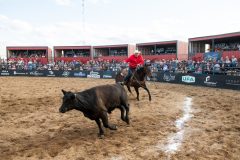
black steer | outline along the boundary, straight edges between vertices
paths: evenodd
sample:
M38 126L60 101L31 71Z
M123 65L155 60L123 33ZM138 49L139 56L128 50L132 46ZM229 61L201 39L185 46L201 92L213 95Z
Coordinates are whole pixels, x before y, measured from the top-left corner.
M119 108L121 111L121 119L127 123L128 125L129 123L129 119L128 115L129 111L129 106L128 101L127 94L124 88L124 87L119 84L113 84L111 85L104 85L91 88L81 92L75 93L68 91L69 92L62 90L62 91L64 95L63 97L63 101L62 105L59 109L59 112L64 113L67 111L74 109L78 110L82 112L83 112L84 116L90 118L91 120L95 120L99 128L99 135L101 138L104 134L103 127L102 129L101 120L102 122L104 127L112 130L116 130L117 129L116 125L108 123L108 114L106 113L111 113L115 108ZM125 114L126 111L126 116Z

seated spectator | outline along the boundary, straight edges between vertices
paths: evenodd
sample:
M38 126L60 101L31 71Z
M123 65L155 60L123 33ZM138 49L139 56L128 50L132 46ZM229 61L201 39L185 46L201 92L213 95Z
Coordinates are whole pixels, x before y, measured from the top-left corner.
M213 73L220 73L221 72L221 68L219 63L215 63L213 67Z
M225 61L225 63L226 67L230 67L231 63L231 62L228 56L226 56Z

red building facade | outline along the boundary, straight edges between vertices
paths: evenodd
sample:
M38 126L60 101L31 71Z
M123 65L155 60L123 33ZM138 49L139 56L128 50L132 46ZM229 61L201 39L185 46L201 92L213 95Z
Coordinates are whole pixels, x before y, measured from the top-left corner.
M182 60L186 60L188 56L188 44L185 42L174 40L176 41L166 41L156 42L140 43L136 44L136 48L141 51L144 58L144 59L155 60L164 60L162 59L169 60L175 59Z
M37 61L42 63L43 64L47 64L48 62L48 61L52 60L52 51L49 47L45 46L8 46L7 45L6 50L7 59L11 61L17 61L21 59L22 60L26 62L30 61Z
M93 59L102 60L109 60L109 61L113 60L118 61L122 61L127 58L130 54L134 52L135 48L135 45L125 44L121 44L119 45L109 45L97 46L93 46Z
M202 60L203 58L203 54L207 52L219 52L224 59L225 59L227 55L229 58L234 55L235 57L239 59L240 57L240 32L233 32L235 33L230 33L217 35L207 36L203 37L189 38L189 58L196 60Z
M92 59L92 47L90 46L54 46L54 61L59 61L70 62L76 60L74 61L79 61L83 63L85 63L90 60Z

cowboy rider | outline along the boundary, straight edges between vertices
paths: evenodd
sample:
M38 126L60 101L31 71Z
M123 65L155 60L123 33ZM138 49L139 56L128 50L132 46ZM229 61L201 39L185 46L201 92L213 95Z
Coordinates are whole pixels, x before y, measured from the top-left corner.
M135 71L137 67L144 64L144 61L140 51L139 50L135 50L134 53L135 54L133 54L124 61L127 62L129 64L128 73L126 77L125 76L123 84L125 85L129 82L132 75Z

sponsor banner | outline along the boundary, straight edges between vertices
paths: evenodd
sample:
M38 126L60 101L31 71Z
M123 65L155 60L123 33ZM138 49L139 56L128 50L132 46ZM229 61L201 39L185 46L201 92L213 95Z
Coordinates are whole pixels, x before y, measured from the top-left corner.
M226 86L227 85L234 86L240 86L240 78L236 79L238 78L234 79L230 78L226 78L225 81Z
M56 71L49 70L46 72L46 76L49 77L56 77L55 72Z
M205 86L216 87L218 82L212 80L212 77L214 77L209 75L205 77L205 79L204 84L207 85Z
M44 73L44 71L30 71L29 74L29 76L45 76Z
M102 72L102 78L107 79L112 79L113 77L113 72L109 71L106 71Z
M87 72L82 71L78 72L74 71L73 76L76 77L87 77Z
M189 83L195 83L195 77L194 76L186 75L187 76L182 76L182 82Z
M112 75L103 75L103 78L106 79L112 79Z
M180 84L186 84L190 85L220 88L232 89L236 90L240 90L240 76L219 75L205 74L198 74L190 73L192 74L186 73L188 74L180 73L160 72L153 72L151 77L147 80L154 81L171 83ZM18 70L0 70L0 76L19 76L44 77L42 76L49 77L80 77L95 78L99 79L100 78L111 79L115 78L116 74L116 72L106 71L90 71L92 72L86 71L70 71L48 70L37 70L32 71Z
M1 70L1 71L0 75L3 76L10 76L10 74L8 70Z
M176 77L175 74L169 72L165 72L163 75L163 81L170 82L175 81Z
M70 75L70 71L63 71L61 75L63 77L69 77Z
M87 76L87 78L94 78L99 79L101 77L99 72L97 72L91 71Z
M220 53L216 52L207 52L203 54L203 56L205 61L216 59L216 60L220 60L221 56Z
M28 76L29 75L28 71L20 70L14 70L13 73L14 76Z

